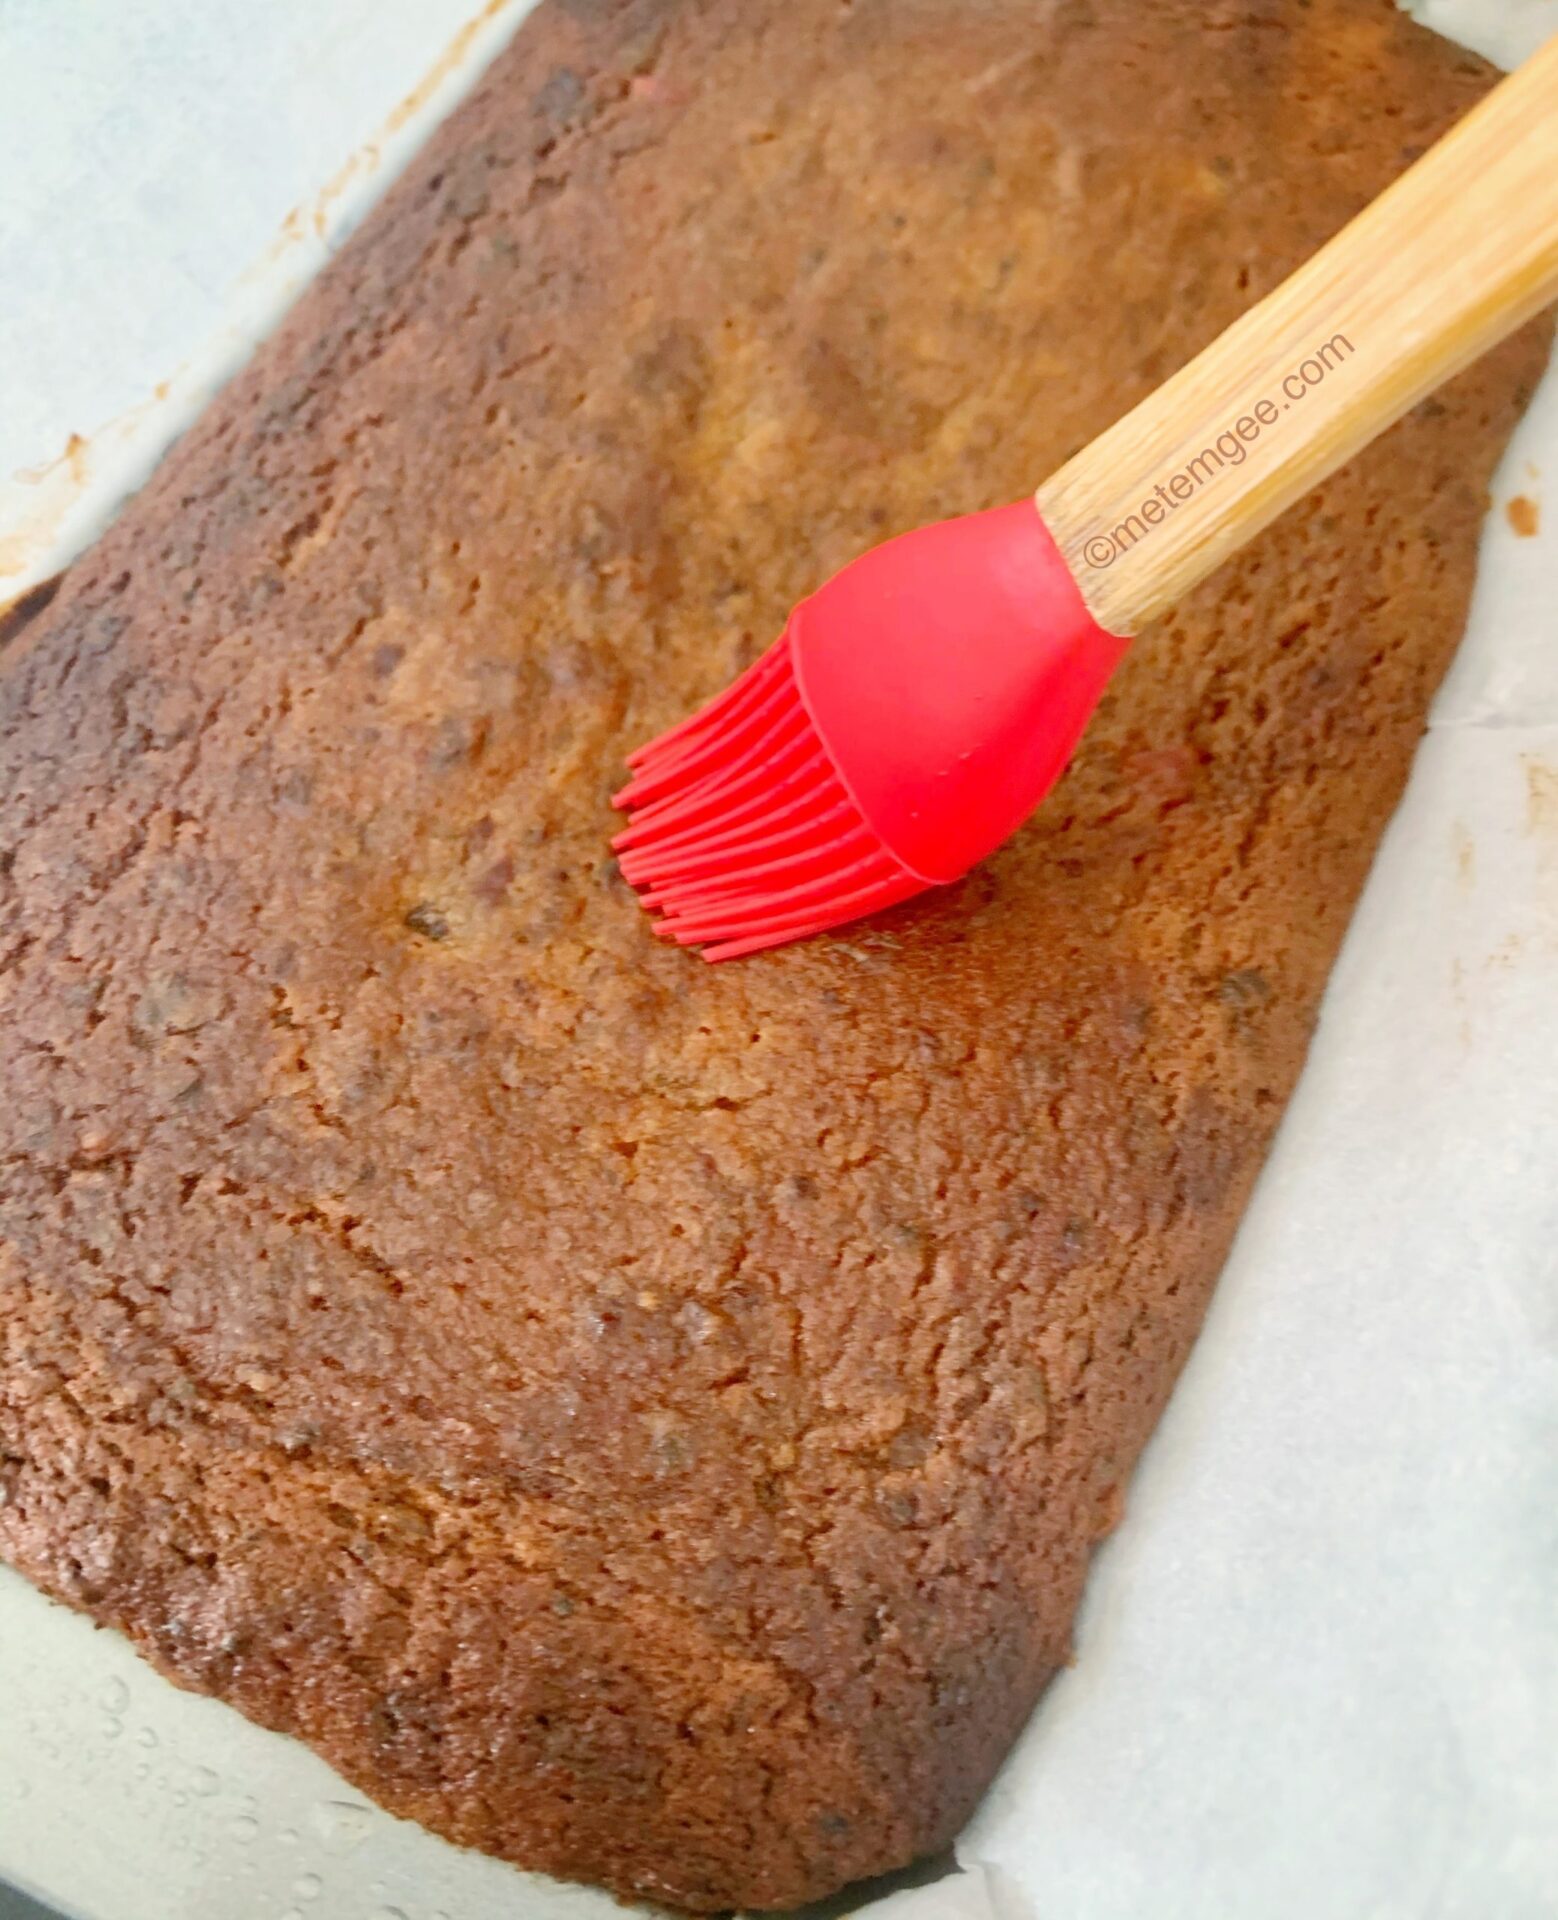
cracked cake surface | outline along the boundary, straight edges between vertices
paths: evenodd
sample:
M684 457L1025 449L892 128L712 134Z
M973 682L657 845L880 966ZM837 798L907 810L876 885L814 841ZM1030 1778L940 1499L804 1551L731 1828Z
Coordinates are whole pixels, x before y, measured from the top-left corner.
M1084 1570L1187 1349L1302 1057L1329 965L1463 621L1491 466L1542 363L1545 334L1512 340L1290 513L1134 646L1072 769L1031 826L963 884L842 934L717 970L657 944L606 850L620 757L754 658L809 584L889 532L1021 496L1297 264L1487 88L1491 70L1375 1L551 0L107 535L0 647L0 1552L48 1591L125 1631L166 1674L308 1742L376 1799L465 1845L688 1908L791 1905L948 1843L1067 1651Z

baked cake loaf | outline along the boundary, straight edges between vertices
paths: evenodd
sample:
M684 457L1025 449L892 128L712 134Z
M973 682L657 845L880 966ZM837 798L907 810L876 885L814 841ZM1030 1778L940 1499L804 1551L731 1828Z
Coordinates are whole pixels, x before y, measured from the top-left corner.
M0 653L0 1550L43 1588L126 1632L162 1671L310 1744L385 1806L511 1861L694 1909L795 1904L949 1841L1066 1652L1084 1569L1183 1358L1302 1057L1330 962L1463 621L1490 469L1542 362L1546 335L1515 339L1308 500L1135 647L1067 779L1028 830L962 885L838 936L717 970L658 944L606 852L620 757L754 658L807 586L884 534L1020 496L1298 263L1486 89L1490 70L1373 0L684 0L553 0L117 524Z

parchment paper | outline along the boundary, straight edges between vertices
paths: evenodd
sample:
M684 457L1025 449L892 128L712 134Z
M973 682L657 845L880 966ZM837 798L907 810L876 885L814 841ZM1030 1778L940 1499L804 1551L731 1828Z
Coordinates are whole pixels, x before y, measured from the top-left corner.
M1472 625L1333 979L1314 1052L1186 1375L1134 1483L1126 1522L1099 1558L1080 1625L1078 1665L1057 1681L959 1849L962 1873L858 1908L882 1920L1544 1920L1558 1914L1558 379L1550 375L1495 484ZM61 565L265 324L526 7L501 4L370 161L329 186L477 12L468 0L175 0L111 8L93 0L0 0L0 601ZM601 1896L519 1875L376 1811L303 1749L162 1683L116 1635L96 1631L0 1569L0 1871L86 1920L487 1920L603 1920L624 1910ZM1508 65L1558 26L1558 0L1429 0L1422 15ZM1517 536L1505 510L1514 495L1535 503L1539 532Z

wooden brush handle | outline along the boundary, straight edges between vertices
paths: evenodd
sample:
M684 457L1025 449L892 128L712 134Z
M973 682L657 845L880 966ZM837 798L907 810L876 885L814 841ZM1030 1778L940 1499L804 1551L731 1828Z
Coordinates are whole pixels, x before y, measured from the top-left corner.
M1318 253L1172 378L1059 470L1037 493L1037 504L1099 624L1129 636L1177 599L1289 505L1420 400L1558 295L1558 41L1557 36L1494 91Z

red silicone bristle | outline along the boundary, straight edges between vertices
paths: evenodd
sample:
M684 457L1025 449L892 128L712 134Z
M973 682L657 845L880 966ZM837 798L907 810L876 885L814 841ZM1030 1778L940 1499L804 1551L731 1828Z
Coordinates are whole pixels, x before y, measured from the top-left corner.
M630 756L635 778L615 798L631 821L615 842L623 874L640 892L645 906L661 915L656 932L681 944L702 946L708 960L730 959L831 927L905 898L921 884L884 848L839 779L801 703L786 635L714 703Z
M697 739L719 729L729 721L735 711L758 694L766 681L785 668L778 647L770 647L755 663L705 706L628 755L627 766L639 769L679 751Z

